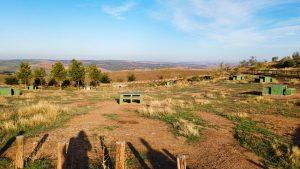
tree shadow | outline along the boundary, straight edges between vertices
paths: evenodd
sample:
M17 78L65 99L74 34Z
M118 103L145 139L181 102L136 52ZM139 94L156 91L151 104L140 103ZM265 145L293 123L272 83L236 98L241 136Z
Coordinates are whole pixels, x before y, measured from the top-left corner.
M248 95L257 95L261 96L262 94L262 92L260 91L246 91L248 92L243 92L239 94Z
M9 139L6 143L0 150L0 156L5 153L8 148L10 148L13 143L16 139L16 137L24 134L26 132L22 131L19 131L18 133Z
M104 142L104 136L100 136L100 146L103 152L103 158L102 165L109 169L114 167L113 166L113 165L110 154L109 155L109 151L107 147Z
M297 146L299 146L300 148L300 125L298 125L298 128L297 128L292 136L292 140L294 145Z
M45 142L47 139L49 135L50 134L45 134L40 140L34 149L30 154L28 158L25 160L25 164L30 163L32 159L37 153L42 146Z
M150 169L150 168L145 162L141 155L133 145L132 143L128 142L127 144L130 150L131 150L135 157L139 162L142 169Z
M154 149L151 146L147 141L141 138L140 139L141 143L147 148L147 151L146 156L150 163L152 167L152 168L159 169L173 169L177 167L176 162L171 158L167 156L161 152Z
M90 151L92 147L90 142L85 132L84 131L80 131L77 136L78 137L72 137L70 140L69 145L67 151L66 157L66 161L64 165L67 169L87 169L89 168L89 164L88 151Z

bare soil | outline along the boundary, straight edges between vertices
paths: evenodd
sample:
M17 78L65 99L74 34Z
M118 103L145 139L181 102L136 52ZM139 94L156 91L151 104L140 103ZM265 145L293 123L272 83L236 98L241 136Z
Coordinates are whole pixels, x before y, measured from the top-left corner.
M125 105L120 106L115 102L99 102L95 110L91 111L86 114L74 117L65 123L64 127L54 129L48 132L42 133L34 137L27 138L25 141L25 157L29 156L43 136L48 136L34 158L46 157L55 161L57 143L62 142L69 143L67 152L72 155L66 159L80 163L78 166L83 166L92 161L100 161L102 153L100 146L99 136L104 136L104 142L108 147L112 147L116 141L123 140L128 143L127 155L136 163L129 168L158 168L167 169L176 167L176 155L181 154L187 154L189 168L220 168L224 169L257 168L261 168L259 162L259 158L247 150L239 146L232 133L233 123L226 119L211 113L201 112L197 113L210 125L203 130L201 139L195 143L187 143L185 138L175 136L170 126L160 120L144 118L139 116L134 112L139 104ZM15 147L12 147L4 154L14 160ZM114 156L113 152L113 148L110 148L111 152L110 156Z

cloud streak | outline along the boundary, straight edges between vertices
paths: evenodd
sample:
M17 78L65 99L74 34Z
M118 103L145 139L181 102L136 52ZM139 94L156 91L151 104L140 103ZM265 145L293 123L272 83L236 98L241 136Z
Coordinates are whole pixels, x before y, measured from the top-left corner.
M223 44L225 46L244 46L262 44L271 40L282 39L290 39L297 38L296 36L300 37L300 14L291 18L284 19L272 18L261 18L260 13L270 9L278 8L282 11L285 5L291 5L296 4L300 5L300 2L296 0L287 0L285 1L279 0L201 0L157 0L158 4L160 4L161 9L154 12L156 18L160 18L162 20L170 21L176 28L182 31L196 35L206 40L208 40Z
M120 5L114 6L109 5L105 5L101 6L102 11L107 14L117 19L125 19L123 15L131 10L135 7L136 7L136 3L131 1L127 1Z

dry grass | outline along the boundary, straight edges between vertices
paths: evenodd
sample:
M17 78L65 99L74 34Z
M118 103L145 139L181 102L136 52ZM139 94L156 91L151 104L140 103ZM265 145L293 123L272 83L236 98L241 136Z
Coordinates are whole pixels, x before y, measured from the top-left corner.
M0 126L1 129L7 132L11 131L15 131L17 129L29 127L34 127L42 124L45 125L50 124L57 120L58 119L60 114L69 112L68 111L68 109L59 107L58 105L53 104L46 101L41 101L36 104L37 105L32 105L24 107L19 108L17 111L17 119L13 121L14 120L8 120L10 116L14 116L13 112L9 113L5 113L5 115L1 115L1 119L6 120Z
M244 112L238 112L240 113L236 113L235 116L241 118L246 118L250 116L246 113Z
M168 68L170 69L166 69L146 70L140 70L124 71L120 71L108 72L109 75L114 82L122 80L123 82L127 81L127 78L128 74L133 74L136 76L136 80L138 81L151 80L159 80L161 76L165 79L175 79L181 77L186 77L198 75L205 75L209 74L209 70L207 69L188 69L172 68Z
M300 84L300 81L297 79L290 79L289 84L295 85Z
M299 169L300 167L300 149L297 147L293 147L292 150L291 154L289 158L291 162L292 168L297 169Z
M254 97L253 102L258 103L272 103L273 101L270 97L266 96L256 96L258 97Z
M200 129L203 128L198 125L195 125L195 124L187 120L181 119L179 121L174 123L173 125L175 129L177 129L179 134L186 137L194 136L198 137L200 134Z

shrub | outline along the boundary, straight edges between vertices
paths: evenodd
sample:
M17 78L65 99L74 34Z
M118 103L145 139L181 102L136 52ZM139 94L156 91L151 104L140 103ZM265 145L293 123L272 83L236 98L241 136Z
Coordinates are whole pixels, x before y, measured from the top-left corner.
M5 78L5 84L10 85L18 85L19 83L18 79L16 77L12 76L13 77L9 77Z
M134 74L130 74L132 75L128 75L127 79L129 83L130 82L137 80L136 79L136 78Z
M110 76L109 78L108 74L103 74L100 81L102 83L110 83L111 81Z
M58 84L56 80L53 78L51 78L48 83L48 86L56 86Z
M283 57L285 58L281 59L277 65L277 67L281 68L292 67L296 66L296 62L290 57Z

